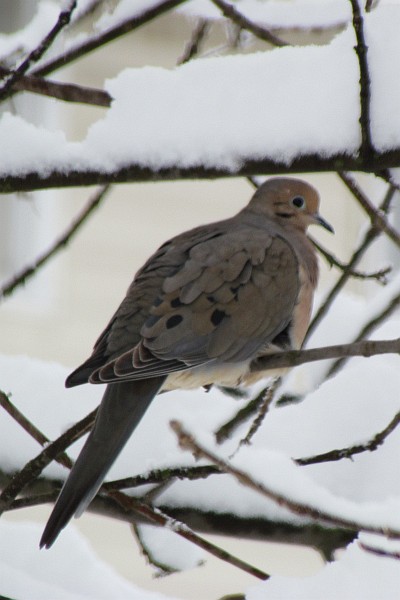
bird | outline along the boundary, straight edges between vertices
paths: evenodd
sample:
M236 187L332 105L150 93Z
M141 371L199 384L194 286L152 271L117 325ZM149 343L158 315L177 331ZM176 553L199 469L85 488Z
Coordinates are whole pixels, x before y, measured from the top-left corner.
M307 236L308 225L317 224L332 232L334 228L318 214L320 199L316 189L303 180L287 177L273 177L260 185L244 208L232 217L186 231L164 243L137 272L121 304L96 342L91 356L66 378L66 388L88 383L107 384L93 427L59 495L41 538L39 546L49 548L72 517L81 515L97 493L108 471L157 394L178 388L189 389L214 385L232 386L251 385L269 372L252 369L259 357L274 351L300 348L309 325L314 291L318 280L318 262L314 247Z

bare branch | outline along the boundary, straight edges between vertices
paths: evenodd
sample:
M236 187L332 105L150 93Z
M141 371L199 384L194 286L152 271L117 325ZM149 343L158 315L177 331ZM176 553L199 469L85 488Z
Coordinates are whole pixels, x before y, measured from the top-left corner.
M3 490L0 496L0 515L8 508L22 490L33 481L39 477L45 467L64 451L68 446L81 437L92 427L97 412L97 408L79 422L75 424L70 428L56 440L47 446L41 453L31 460L15 475L7 486Z
M367 280L368 279L375 279L379 284L386 285L388 281L386 276L392 271L392 267L388 266L377 271L370 273L361 272L350 268L348 264L342 262L318 243L315 239L310 236L308 236L311 241L320 254L324 257L330 266L334 266L350 277L357 279Z
M390 315L397 309L400 304L400 293L390 299L390 300L385 307L376 315L368 321L361 330L355 339L353 343L361 343L366 338L382 323L387 320ZM326 377L330 377L337 373L344 365L348 357L341 357L331 366Z
M43 78L30 75L24 75L19 78L13 86L14 93L24 91L54 98L68 102L80 103L104 107L109 107L113 98L105 91L73 84L69 84L51 81ZM0 65L0 77L6 77L13 72Z
M175 519L183 521L196 530L205 534L215 534L253 540L258 540L306 546L316 548L327 560L331 560L336 549L346 547L356 535L342 528L326 528L310 523L295 524L283 521L273 521L265 517L246 517L229 513L216 512L196 507L161 505L161 510L167 513ZM123 509L107 496L98 494L86 510L91 513L112 518L125 523L137 522L148 523L148 519L131 510ZM54 503L59 493L62 483L42 478L29 485L26 489L30 494L36 490L54 484L52 491L41 492L34 495L24 496L12 502L7 510L14 510L41 505L45 503ZM0 481L3 479L0 472Z
M182 448L191 452L194 456L203 457L212 462L223 471L230 474L243 485L255 491L279 505L298 515L308 517L317 521L332 525L349 529L353 531L362 531L384 535L389 535L395 538L400 538L400 530L376 526L362 520L355 520L336 515L328 510L319 509L299 501L294 500L274 491L250 476L245 472L235 467L229 462L220 458L197 442L191 434L185 430L180 422L172 420L170 424L177 437Z
M90 199L87 205L79 215L74 220L66 232L42 255L37 259L33 265L30 265L14 276L11 281L5 283L0 289L0 301L13 293L15 289L24 284L30 278L53 257L62 249L66 247L92 213L99 205L110 188L110 186L106 185L96 192L92 199Z
M368 50L364 36L363 20L358 2L360 0L350 0L352 6L353 18L353 25L357 40L357 44L355 48L359 64L360 78L360 94L361 112L359 121L361 128L361 142L360 153L363 157L366 163L373 160L374 150L371 137L370 120L370 78L367 57Z
M185 48L182 56L178 59L177 64L180 65L184 64L188 62L193 58L198 55L201 45L204 40L208 34L210 27L210 22L204 19L199 19L197 24L192 33L192 36Z
M210 179L228 177L263 175L278 175L284 173L295 173L333 171L343 169L355 171L368 171L369 167L360 159L345 154L341 154L328 157L314 154L296 156L289 168L285 161L265 158L258 160L249 159L243 156L239 167L234 171L227 168L206 166L199 164L194 166L184 167L177 165L166 167L144 166L138 163L131 163L113 172L107 172L103 170L75 168L69 169L65 166L43 173L32 171L16 175L7 173L0 177L0 193L10 193L49 188L85 186L113 183L183 180L188 179ZM375 164L372 169L374 172L385 168L397 167L400 162L400 148L374 155Z
M204 479L211 475L220 474L219 470L213 465L205 465L194 467L171 467L163 469L155 469L143 475L139 475L111 481L103 484L101 489L107 491L114 490L119 490L138 487L151 484L160 484L174 480L193 480Z
M262 580L268 579L269 575L241 560L217 546L202 538L196 534L184 524L178 522L165 514L159 509L146 504L135 498L126 496L120 492L110 492L107 494L123 507L136 512L147 518L151 522L166 527L177 534L181 537L193 543L207 552L220 559Z
M394 559L399 560L400 560L400 552L398 551L392 551L381 548L374 547L368 544L359 541L358 543L360 547L361 548L367 552L368 552L377 556Z
M223 0L211 0L221 11L224 16L243 29L250 31L254 36L275 46L280 47L289 45L288 43L272 33L267 29L258 25L250 20L241 13L230 3Z
M45 447L50 441L25 415L20 412L14 404L10 401L9 396L0 390L0 405L25 431L43 447ZM72 468L72 461L65 453L61 453L56 459L59 463L68 468Z
M178 572L178 569L174 568L167 564L163 563L156 558L152 552L151 548L148 546L144 537L142 534L142 527L144 526L135 522L131 522L131 529L135 537L141 553L145 558L148 564L156 569L156 576L163 576Z
M376 434L367 442L340 449L332 450L321 454L308 457L295 459L296 464L304 466L326 462L331 462L341 460L344 458L351 458L355 455L369 451L370 452L377 450L384 442L389 435L396 429L400 422L400 410L383 430Z
M376 228L373 223L370 228L366 233L358 248L354 252L342 275L335 284L324 301L321 305L313 319L309 327L306 337L307 340L311 334L326 315L330 307L341 290L345 285L350 277L350 273L358 263L372 243L381 233L381 229ZM396 191L395 187L390 185L380 206L379 210L385 213L389 210L390 204Z
M399 339L374 341L361 341L349 344L335 345L312 349L283 351L263 356L253 361L251 371L256 372L271 369L293 367L305 363L336 358L360 356L369 357L381 354L396 354L400 353L400 337Z
M69 24L72 14L76 7L77 0L71 0L68 8L61 11L56 23L48 34L43 39L40 43L22 62L10 75L3 86L0 90L0 101L4 100L13 86L27 71L33 63L38 62L54 41L59 34L61 30Z
M71 48L61 55L32 70L31 73L38 76L43 76L48 74L59 68L66 66L75 60L120 37L144 25L167 12L186 2L188 0L163 0L156 4L145 10L141 14L136 15L113 27Z
M348 188L353 194L356 199L367 214L373 227L379 229L383 232L400 248L400 235L387 221L385 217L380 210L376 208L363 192L354 179L347 173L340 171L339 176Z
M257 414L244 438L240 440L239 448L243 445L249 445L252 439L260 427L270 407L276 393L281 385L282 381L281 377L277 377L272 381L271 385L265 388L261 403Z
M225 423L215 432L215 436L217 443L222 443L231 436L236 429L243 423L249 419L258 409L263 400L268 387L266 387L258 394L253 398L229 420Z

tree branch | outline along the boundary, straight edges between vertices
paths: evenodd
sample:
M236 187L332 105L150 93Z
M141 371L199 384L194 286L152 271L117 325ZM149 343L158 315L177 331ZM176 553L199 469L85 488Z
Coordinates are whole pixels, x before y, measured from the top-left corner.
M343 262L338 259L332 254L320 245L312 236L308 236L311 241L317 250L325 259L329 265L337 268L349 277L356 279L368 280L369 279L375 279L379 284L386 285L388 281L386 276L392 271L392 267L388 266L377 271L369 273L362 272L351 268L349 268L349 264Z
M14 92L21 92L23 91L54 98L67 102L82 103L96 106L107 107L111 106L112 97L105 91L99 89L89 88L83 86L52 81L39 77L31 75L23 75L13 85ZM5 77L12 74L12 71L0 65L0 77Z
M360 356L369 357L382 354L400 354L400 338L391 340L369 341L365 340L349 344L336 345L304 350L296 350L284 351L271 354L265 355L253 361L251 371L256 372L270 369L294 367L305 363L336 358Z
M70 187L98 185L108 183L118 183L179 180L192 179L212 179L216 178L261 175L274 175L291 172L296 173L334 171L342 169L357 171L368 171L369 167L353 156L342 154L327 157L315 154L297 156L290 165L280 160L268 159L255 160L242 157L241 166L233 171L227 168L200 165L185 167L178 165L167 167L153 167L132 163L113 172L108 172L92 169L69 169L65 166L41 173L34 171L27 171L18 175L7 173L0 177L0 193L10 193L61 187ZM371 168L373 172L386 168L396 167L400 162L400 148L378 154L374 156L375 163Z
M280 506L284 507L295 514L334 526L341 527L355 531L362 531L384 535L389 535L395 538L400 538L400 530L376 526L362 520L355 520L336 515L328 510L317 508L299 501L296 501L272 490L260 482L254 479L245 472L235 467L229 462L220 458L197 442L191 434L185 430L180 422L176 421L171 421L170 425L177 436L181 449L189 450L194 456L205 458L216 465L223 471L231 475L241 484L257 492Z
M56 23L47 35L43 39L37 47L32 51L29 54L15 70L13 70L0 90L0 102L8 96L8 93L16 83L27 71L30 67L32 63L38 62L54 41L59 34L61 30L69 24L72 14L76 7L77 0L70 0L69 7L60 11L60 13Z
M45 467L63 452L69 446L75 441L81 437L90 429L93 424L97 412L97 408L79 422L75 424L70 428L56 440L47 446L42 452L29 462L13 477L8 485L3 490L0 496L0 515L8 508L22 490L33 481L39 477Z
M371 137L370 120L370 78L367 57L368 49L365 42L363 20L358 2L360 0L349 0L352 6L353 18L353 25L357 40L357 44L355 48L359 64L360 78L360 96L361 112L359 121L361 128L361 143L360 151L365 163L373 161L374 150Z
M266 387L252 399L230 419L225 423L215 432L215 436L217 443L221 444L232 435L235 430L243 423L249 419L259 408L269 387Z
M266 517L244 517L240 515L203 510L199 508L167 505L160 505L161 510L167 513L173 518L184 522L197 531L207 534L230 536L247 539L299 545L316 548L327 560L332 560L334 551L347 546L354 538L355 534L341 528L326 528L322 526L309 523L295 524L283 521L270 520ZM107 496L98 494L86 510L91 513L112 518L125 523L137 522L148 523L148 519L131 510L123 509ZM24 496L12 502L7 509L7 511L42 505L46 503L54 503L59 493L61 482L54 482L53 490L45 493L41 492L34 495ZM39 488L53 484L52 480L43 478L30 484L26 489L30 494Z
M223 15L241 28L249 31L256 37L273 45L279 47L290 45L290 44L286 42L266 29L253 22L241 13L230 3L223 0L211 0L221 11Z
M397 309L400 304L400 293L390 299L390 300L385 307L376 315L368 321L361 330L353 342L353 344L361 343L366 338ZM331 377L339 371L345 363L348 357L341 356L336 362L332 364L327 374L327 377Z
M260 427L265 418L265 417L268 412L275 395L277 391L281 385L282 381L281 377L277 377L272 381L271 385L265 388L263 396L257 414L244 438L240 440L239 448L244 445L249 445L252 439Z
M369 451L371 452L377 450L384 442L389 435L396 429L400 422L400 410L383 430L376 434L367 442L340 449L332 450L321 454L308 457L295 459L296 464L304 466L326 462L331 462L341 460L344 458L351 458L355 455Z
M144 25L167 12L186 2L188 0L163 0L156 4L145 10L141 14L136 15L113 27L95 36L91 37L83 42L71 48L61 55L32 70L31 73L38 76L43 76L69 64L75 60L90 53L100 47Z
M71 241L91 214L99 205L111 187L106 185L96 192L92 199L90 199L87 205L79 215L74 220L65 233L42 255L37 259L33 265L30 265L17 274L9 281L4 284L0 289L0 301L13 293L15 289L24 284L30 278L53 257Z
M10 401L9 396L0 390L0 405L25 431L43 447L50 443L50 441L25 415L20 412L14 404ZM72 461L65 453L61 453L56 459L59 463L68 468L72 468Z
M383 214L372 203L357 184L354 178L345 172L339 172L338 174L347 187L352 193L357 201L367 214L370 219L372 227L379 229L384 233L400 248L400 235L388 222Z
M201 45L204 40L207 36L210 29L210 22L204 19L199 19L196 26L193 31L191 38L187 44L181 57L177 60L177 65L181 65L187 63L193 58L198 55Z
M325 316L337 296L348 280L351 272L361 259L374 240L383 232L373 224L366 233L358 248L354 252L342 275L337 281L319 308L308 329L306 336L306 341ZM390 204L396 191L394 186L390 185L380 206L379 210L385 213L389 210Z
M109 492L109 496L119 503L122 507L137 512L146 518L152 523L163 526L196 545L217 558L226 562L261 580L269 579L269 575L249 564L241 560L219 547L200 537L185 525L176 521L176 520L165 514L159 509L146 504L135 498L129 497L119 492Z

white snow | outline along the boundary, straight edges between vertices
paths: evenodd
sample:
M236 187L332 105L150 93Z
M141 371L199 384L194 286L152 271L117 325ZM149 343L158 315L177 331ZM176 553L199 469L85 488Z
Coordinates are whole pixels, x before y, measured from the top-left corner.
M307 578L288 578L277 576L264 583L260 584L249 589L246 594L246 600L322 600L353 600L357 599L368 600L397 600L400 583L400 572L398 560L380 558L360 549L356 540L346 550L338 560L329 564L317 574Z
M32 600L108 600L113 597L122 600L166 600L166 596L146 591L123 579L108 565L98 558L87 542L72 527L52 552L50 561L48 553L38 550L37 540L40 535L40 527L36 524L25 523L21 524L11 523L1 520L0 525L0 561L1 579L0 584L2 597L19 598L28 598Z
M139 525L140 537L141 543L150 551L152 558L160 564L173 570L181 571L194 568L202 564L206 558L206 553L197 546L168 529L150 525Z

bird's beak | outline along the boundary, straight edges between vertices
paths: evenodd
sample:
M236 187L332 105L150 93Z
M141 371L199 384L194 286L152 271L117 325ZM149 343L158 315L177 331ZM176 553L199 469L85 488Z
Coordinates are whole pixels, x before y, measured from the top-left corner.
M321 226L327 230L332 233L335 233L333 227L323 218L318 214L320 213L317 213L313 215L315 224L317 224Z

